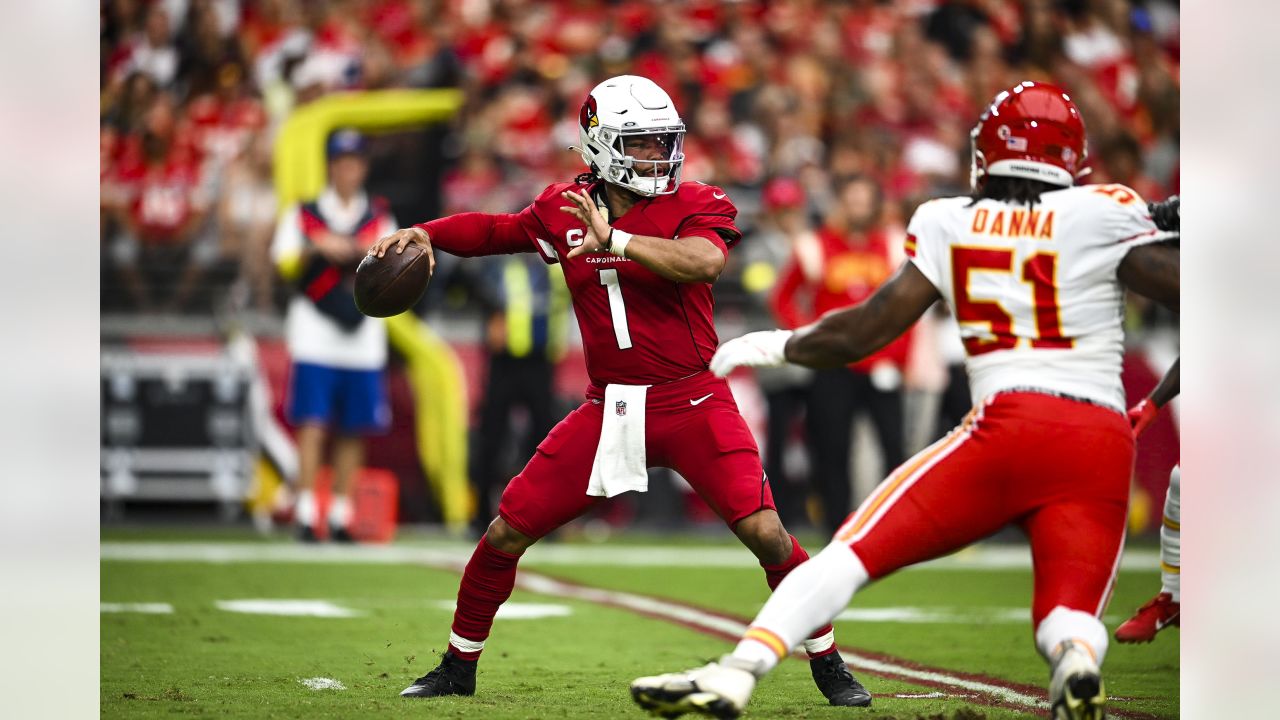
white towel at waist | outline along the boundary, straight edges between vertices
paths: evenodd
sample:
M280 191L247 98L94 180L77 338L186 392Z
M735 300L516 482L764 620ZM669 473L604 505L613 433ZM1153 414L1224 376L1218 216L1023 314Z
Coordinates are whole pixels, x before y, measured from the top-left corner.
M630 385L610 384L605 387L601 433L586 494L590 496L613 497L627 491L647 492L647 471L645 434L647 385Z

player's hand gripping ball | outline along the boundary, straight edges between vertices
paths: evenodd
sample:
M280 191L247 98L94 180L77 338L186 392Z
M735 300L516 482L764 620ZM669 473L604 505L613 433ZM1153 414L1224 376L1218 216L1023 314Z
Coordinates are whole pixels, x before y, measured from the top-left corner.
M366 315L374 317L389 317L405 312L414 306L426 290L432 275L435 263L429 237L421 230L412 228L398 231L378 241L369 251L357 268L354 292L357 308Z

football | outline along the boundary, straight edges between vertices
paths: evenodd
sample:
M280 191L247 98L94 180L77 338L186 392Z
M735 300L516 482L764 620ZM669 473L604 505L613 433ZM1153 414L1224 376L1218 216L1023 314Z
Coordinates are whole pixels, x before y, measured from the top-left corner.
M401 254L389 249L381 258L374 255L366 255L357 268L354 291L356 306L363 314L373 317L390 317L409 310L422 296L429 283L431 276L430 258L420 245L409 244Z

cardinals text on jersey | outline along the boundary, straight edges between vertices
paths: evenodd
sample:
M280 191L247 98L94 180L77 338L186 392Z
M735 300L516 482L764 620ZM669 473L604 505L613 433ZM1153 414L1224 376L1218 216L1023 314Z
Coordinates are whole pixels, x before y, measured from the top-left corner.
M564 190L591 191L595 186L564 183L549 186L527 210L534 218L531 241L546 262L562 264L583 338L589 377L601 388L607 383L652 384L683 378L706 369L718 343L713 318L714 301L710 283L680 283L664 278L634 261L606 253L589 254L567 260L568 250L582 243L586 228L573 217L558 210L568 202L560 196ZM624 215L609 220L618 230L662 238L703 236L726 252L740 235L734 224L737 210L720 188L691 181L682 183L674 194L641 199Z

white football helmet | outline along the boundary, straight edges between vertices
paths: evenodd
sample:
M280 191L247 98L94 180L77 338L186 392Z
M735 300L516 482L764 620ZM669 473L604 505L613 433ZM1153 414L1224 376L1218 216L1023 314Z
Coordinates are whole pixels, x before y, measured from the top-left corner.
M592 171L606 181L645 196L672 195L679 186L684 156L682 148L685 127L669 95L652 81L641 76L623 75L606 80L595 87L581 108L579 122L580 147L576 148ZM643 136L662 159L650 159L654 152L645 152L646 157L632 157L624 146L624 139Z

